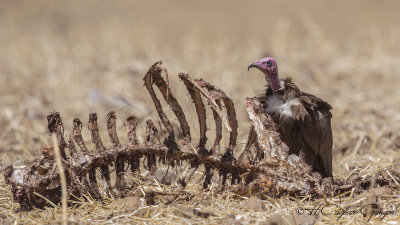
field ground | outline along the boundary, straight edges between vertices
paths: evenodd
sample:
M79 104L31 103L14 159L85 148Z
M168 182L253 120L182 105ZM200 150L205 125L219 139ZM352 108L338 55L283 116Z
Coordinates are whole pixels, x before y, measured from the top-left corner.
M149 118L158 119L150 97L145 90L142 79L149 66L161 59L169 72L171 88L178 97L190 121L195 138L197 119L189 97L176 75L180 72L187 72L194 78L203 78L224 90L235 102L240 127L237 154L243 149L250 124L243 103L245 97L260 94L265 87L264 77L257 71L247 71L247 64L267 55L277 58L281 77L291 76L302 90L312 93L328 101L333 107L334 158L333 163L334 177L344 178L357 171L362 175L370 174L400 161L400 29L398 25L400 6L399 1L292 1L182 1L145 1L63 1L0 1L0 171L8 165L23 165L38 157L41 145L52 143L46 132L46 115L53 110L60 112L64 120L66 131L71 131L72 118L79 117L86 122L89 112L98 112L100 126L105 127L106 114L113 109L119 114L118 129L123 129L122 122L128 114L135 113L140 119L139 127L144 127L144 121ZM140 199L130 199L126 205L111 199L107 203L87 202L68 209L69 219L72 223L93 224L131 223L146 224L192 223L201 224L216 223L235 224L246 223L267 224L271 214L294 215L297 207L312 207L325 203L324 199L295 201L287 198L263 200L264 209L252 208L246 200L228 193L220 195L202 191L199 185L193 184L187 189L198 195L190 201L167 205L145 206ZM60 221L60 210L52 208L17 213L18 205L12 202L11 192L0 174L0 224L38 223L45 224ZM360 214L343 216L337 222L337 215L322 215L310 220L318 223L347 224L385 223L398 224L400 212L399 188L390 194L379 197L379 204L385 210L396 210L396 216L391 215L381 220L374 217L369 221ZM343 207L360 203L356 196L326 199ZM191 214L193 208L212 213L207 219ZM88 132L84 129L84 139L90 140Z

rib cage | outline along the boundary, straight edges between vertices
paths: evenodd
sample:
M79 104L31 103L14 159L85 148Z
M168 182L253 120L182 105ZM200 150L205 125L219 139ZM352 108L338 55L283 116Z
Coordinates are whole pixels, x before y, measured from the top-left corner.
M127 130L128 144L120 144L116 128L116 112L110 112L107 116L107 130L112 146L105 147L100 137L96 113L90 113L88 127L91 134L91 139L95 146L95 151L88 151L81 134L83 124L77 117L73 121L72 133L64 138L64 130L62 118L58 112L51 113L47 118L49 132L56 135L68 182L68 192L70 197L84 195L99 200L103 198L96 175L99 168L105 193L114 196L123 196L127 187L124 172L128 164L130 171L140 173L140 162L143 161L146 169L151 173L157 172L159 163L174 167L185 161L191 166L190 170L178 180L177 184L184 188L200 165L205 167L205 176L203 182L203 189L210 186L214 171L218 171L219 181L216 185L222 188L226 186L226 181L230 176L233 190L242 195L255 194L278 196L285 194L321 196L325 193L334 193L347 190L349 184L341 181L330 181L330 185L321 185L322 179L318 173L312 173L311 168L298 157L294 155L288 156L288 147L281 141L271 118L264 113L258 98L246 98L245 103L252 124L246 146L238 161L234 157L233 152L236 144L238 133L238 125L233 101L221 90L201 79L193 81L187 74L181 73L179 77L186 87L194 104L198 119L200 131L196 152L191 151L191 141L190 128L180 104L169 89L167 69L161 67L161 62L157 62L149 69L144 78L145 85L152 99L160 119L169 134L161 144L156 142L157 129L151 120L146 121L145 143L139 143L136 134L137 120L134 115L129 116L124 124ZM52 147L43 146L42 156L29 165L21 168L7 167L5 173L6 182L11 184L14 200L20 203L23 210L49 205L49 201L56 203L61 200L61 186ZM163 97L178 119L184 140L178 145L173 128L154 91L153 85L157 86ZM215 123L216 134L211 150L205 147L207 140L206 108L203 99L210 105ZM224 153L220 155L220 145L223 124L229 133L229 143ZM110 178L110 168L115 168L115 183ZM166 73L167 81L162 77L162 72ZM253 145L256 150L255 154L251 150ZM70 156L66 155L67 148ZM222 111L224 106L226 114Z

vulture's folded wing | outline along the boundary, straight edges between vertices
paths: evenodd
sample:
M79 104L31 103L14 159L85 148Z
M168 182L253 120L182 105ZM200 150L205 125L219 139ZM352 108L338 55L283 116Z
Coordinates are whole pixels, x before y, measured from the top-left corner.
M308 113L304 119L299 121L299 126L304 138L304 142L311 148L315 156L315 169L324 171L325 176L332 176L332 146L333 142L331 126L331 115L330 111L331 107L328 103L312 95L304 93L299 99L302 103L306 109Z

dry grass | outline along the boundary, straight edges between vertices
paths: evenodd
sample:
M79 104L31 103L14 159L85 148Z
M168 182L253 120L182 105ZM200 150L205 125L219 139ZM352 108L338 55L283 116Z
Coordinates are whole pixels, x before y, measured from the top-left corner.
M150 65L161 58L169 70L171 86L191 119L192 128L196 126L196 119L190 100L175 74L186 71L193 77L201 77L226 91L236 104L240 129L238 152L242 148L248 131L249 123L243 104L243 98L260 93L264 88L264 77L259 73L246 71L247 64L265 55L271 55L278 59L281 76L291 75L301 88L326 100L333 106L334 158L334 177L348 177L355 169L368 174L400 160L400 65L400 30L398 26L400 3L396 1L363 1L307 2L255 1L192 2L175 0L149 3L123 1L87 2L21 1L0 2L0 170L10 164L23 165L38 156L41 145L52 143L46 132L45 115L56 109L63 116L67 130L71 130L72 119L78 115L84 122L90 112L97 112L100 118L105 118L109 110L117 110L121 121L131 112L139 116L142 128L146 118L158 118L141 79ZM95 224L132 222L142 224L165 223L220 223L232 214L242 223L260 223L272 214L291 214L298 206L313 206L326 201L343 205L356 204L357 199L349 197L313 200L266 199L266 211L256 212L243 208L244 201L230 194L216 195L204 193L196 186L189 186L188 191L199 195L188 204L216 214L206 219L198 217L186 218L173 213L180 204L147 206L142 202L140 207L124 210L111 203L82 202L68 209L70 222ZM51 208L16 214L17 204L13 203L9 188L0 174L0 223L52 223L60 220L60 210ZM380 200L384 209L396 209L396 216L388 216L383 221L394 225L399 218L399 192ZM365 223L366 218L358 215L341 217L340 223ZM336 216L321 216L321 222L336 223ZM379 219L374 218L369 222L380 223ZM89 133L84 134L84 138L89 141Z

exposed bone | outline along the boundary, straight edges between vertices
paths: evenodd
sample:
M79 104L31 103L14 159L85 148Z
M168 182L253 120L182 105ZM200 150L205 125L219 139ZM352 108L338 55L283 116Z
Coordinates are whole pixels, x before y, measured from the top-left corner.
M147 120L146 123L146 134L145 141L146 139L145 145L152 146L156 144L156 140L158 133L158 131L151 120ZM147 159L147 168L151 174L154 174L157 169L156 160L156 156L153 154L148 154L146 155Z
M161 120L164 126L165 126L169 133L169 139L175 140L175 136L173 128L169 120L163 110L161 104L156 95L153 88L152 83L153 83L152 78L152 74L155 73L161 73L161 68L157 65L161 65L161 61L159 61L152 65L148 72L146 74L144 78L145 86L147 89L152 99Z
M163 96L165 100L169 105L177 117L178 118L185 141L190 143L191 139L190 132L190 128L187 121L182 109L180 105L176 99L172 94L170 89L168 85L162 77L160 72L165 71L167 74L167 70L158 66L161 65L161 61L154 64L147 73L144 78L146 88L147 88L151 96L156 107L156 109L159 114L160 118L166 127L169 132L171 137L170 139L174 140L174 134L173 129L167 117L163 111L160 103L156 96L152 87L152 85L154 82L159 89Z
M216 129L216 137L214 141L212 152L212 155L215 157L220 154L220 142L222 138L222 119L214 108L212 108L213 113L213 117L215 121ZM219 99L216 100L216 105L220 108L221 108L221 104Z
M254 129L254 126L251 126L250 131L248 137L248 139L244 150L240 156L239 155L238 161L246 160L244 158L249 155L251 155L251 151L250 153L251 148L255 143L256 145L257 139L257 135ZM250 160L253 161L252 157Z
M107 118L107 127L108 133L112 143L115 147L119 145L119 141L118 136L116 130L116 116L115 112L112 111L108 113Z
M211 105L214 110L220 117L225 123L225 125L230 132L230 137L229 146L223 155L221 159L222 163L228 164L232 164L235 160L233 154L233 150L236 144L238 133L238 123L236 117L236 113L234 107L233 101L221 90L212 85L204 80L200 79L195 81L198 87L205 88L207 89L208 93L204 91L202 92L209 101ZM220 185L224 186L226 182L227 176L227 172L224 170L219 171L220 179ZM236 174L232 174L232 184L240 182L240 177ZM221 115L222 111L221 110L221 101L223 102L227 111L227 118L223 115Z
M78 145L80 149L83 154L87 154L89 153L87 148L82 137L81 133L82 127L82 123L79 118L75 118L73 121L73 136L74 140Z
M199 143L200 153L204 153L204 146L207 140L206 133L207 129L206 122L206 110L202 101L201 96L203 95L207 99L210 104L212 108L214 119L216 123L216 136L212 150L212 155L215 156L219 151L219 143L222 137L222 118L223 114L221 108L221 104L220 99L213 99L202 87L198 85L198 80L193 81L188 74L181 73L179 76L181 80L183 80L195 105L200 127L200 139Z
M236 144L236 142L238 134L238 123L236 118L236 114L233 101L221 90L217 88L211 84L201 79L195 81L200 87L204 87L208 89L209 94L205 96L210 99L222 99L226 108L227 112L227 120L229 124L227 127L230 132L230 135L229 150L232 151ZM220 107L217 102L214 104L214 108ZM221 110L216 110L217 112L221 112ZM220 115L221 118L225 118L224 117Z
M286 160L289 149L280 139L279 134L276 130L275 124L270 116L264 113L260 101L256 98L246 98L245 102L249 117L252 122L254 129L257 135L258 145L259 143L260 148L264 150L264 159L271 161L277 161Z
M188 74L181 73L179 76L180 79L183 80L195 106L198 117L200 132L199 145L200 153L204 153L205 149L205 145L207 140L206 133L207 129L206 120L206 110L202 101L201 96L199 89L194 86Z
M134 115L130 115L126 120L126 121L124 124L127 129L128 141L128 146L137 146L138 144L136 133L137 121L136 117ZM131 172L134 172L140 174L140 157L138 156L133 156L130 160L130 162L129 163Z
M89 116L89 122L88 129L89 129L91 133L92 141L95 145L96 151L98 153L103 153L105 149L105 148L100 137L100 136L97 123L97 114L92 112ZM103 184L107 193L111 191L111 182L110 177L109 166L105 163L103 163L100 167L101 175L103 180ZM95 171L93 168L89 173L89 180L94 182L95 178Z
M85 184L90 187L89 191L93 198L96 199L100 199L102 198L99 190L98 187L96 176L96 168L97 167L93 166L89 169L88 173L89 179L87 183L85 179L83 179L84 184ZM83 173L85 173L84 171Z
M95 113L90 113L89 118L88 128L91 133L92 141L95 145L95 148L97 152L103 152L105 148L100 137L99 131L97 123L97 114Z
M122 190L125 186L124 172L125 168L125 164L123 159L123 155L117 154L115 161L116 178L115 185L117 189ZM118 135L116 131L116 116L115 112L112 111L108 113L107 118L107 130L112 143L114 147L118 147L120 145ZM111 185L108 186L109 190L111 189Z
M86 172L81 171L77 176L78 177L80 182L79 181L78 187L79 187L81 183L86 189L88 193L93 197L91 198L99 199L102 197L101 196L97 186L97 181L95 178L95 168L93 168L90 172L90 177L93 179L88 180L87 175L88 177L88 173ZM89 154L88 150L85 144L81 134L82 127L82 123L79 118L75 118L73 121L73 128L72 135L75 142L78 145L83 156L85 156Z
M79 170L77 177L79 178L78 187L82 184L93 199L101 199L101 195L98 189L97 181L96 176L96 169L95 167L91 167L89 171L85 172ZM75 118L73 121L73 130L72 135L75 142L79 147L83 157L87 157L89 153L89 152L85 144L81 133L82 127L82 123L79 118ZM76 177L74 176L72 175L72 177ZM88 178L89 175L89 180Z
M127 129L128 139L128 143L131 147L132 146L138 145L137 137L136 134L137 120L135 116L134 115L130 115L126 120L126 121L124 124Z
M236 143L237 133L237 124L235 112L232 100L222 91L216 88L203 80L197 80L193 81L187 74L180 74L180 77L184 82L194 102L198 116L200 125L200 135L199 154L204 154L209 155L209 153L202 144L202 139L205 145L206 138L205 134L206 130L205 117L206 115L204 106L201 100L201 95L203 95L208 101L212 108L214 119L216 123L216 137L211 153L213 157L220 159L222 163L226 163L230 164L235 160L233 156L233 149ZM230 143L228 148L222 158L218 155L220 154L219 143L222 137L222 120L227 121L225 124L230 133ZM211 184L211 180L214 170L207 165L205 165L206 174L203 186L205 188ZM224 185L227 177L227 173L224 169L219 172L221 180L220 185ZM221 101L223 101L227 109L228 117L228 121L222 112L221 105ZM234 172L232 175L233 183L237 183L240 179ZM185 178L183 183L187 183L190 179L193 173L189 173ZM199 165L195 163L192 163L192 170L196 170ZM205 87L208 90L204 90Z
M77 157L78 155L78 154L76 150L75 144L71 135L67 135L68 141L68 148L70 152L71 157Z
M66 159L65 148L67 145L63 137L64 129L63 125L62 120L59 113L55 112L47 116L48 124L48 129L50 133L56 133L57 137L58 146L60 151L60 153L63 159Z

